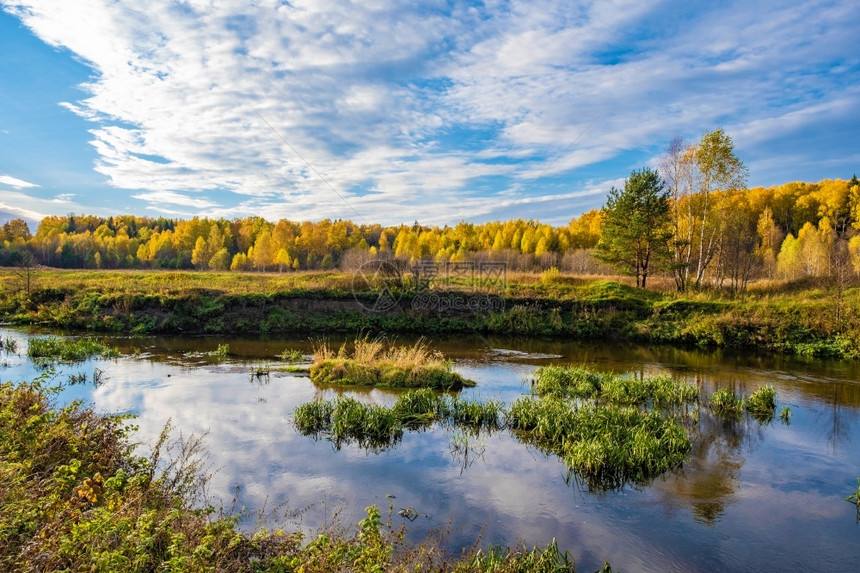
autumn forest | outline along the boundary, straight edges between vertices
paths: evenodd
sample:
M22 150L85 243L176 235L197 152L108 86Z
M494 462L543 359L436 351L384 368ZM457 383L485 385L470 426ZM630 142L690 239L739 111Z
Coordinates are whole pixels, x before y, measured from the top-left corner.
M61 268L120 269L124 268L253 271L289 271L338 268L350 271L371 258L396 258L410 263L419 260L451 261L480 260L506 261L509 269L517 271L543 270L555 267L564 272L578 274L614 274L627 272L623 265L608 265L604 257L595 257L607 213L607 208L585 212L560 228L533 220L515 220L439 227L416 224L393 227L328 219L317 222L271 221L256 217L228 220L196 217L188 220L131 216L100 217L89 215L48 216L41 221L34 235L22 219L8 221L0 230L0 266L15 266L28 257L35 264ZM816 183L792 182L770 187L745 188L746 169L735 156L731 139L718 129L692 145L675 139L660 162L661 190L667 201L663 257L651 263L655 273L674 278L679 290L706 285L742 290L755 279L792 279L838 275L849 278L860 275L860 185L857 178L825 180ZM717 161L709 166L702 152L711 137Z

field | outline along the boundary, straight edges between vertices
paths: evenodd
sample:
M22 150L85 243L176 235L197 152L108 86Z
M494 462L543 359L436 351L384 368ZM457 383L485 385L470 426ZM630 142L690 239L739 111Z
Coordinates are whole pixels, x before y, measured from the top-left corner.
M563 336L576 339L606 339L705 347L754 348L800 355L860 358L860 288L835 291L833 287L817 281L755 284L738 296L715 290L679 294L666 286L648 291L631 287L627 280L547 274L510 274L502 285L448 283L417 292L406 282L388 291L394 303L377 313L378 290L356 288L352 274L336 272L262 273L167 272L161 271L76 271L40 270L33 272L29 294L22 289L15 270L0 271L0 319L17 324L33 324L100 332L161 333L208 333L373 332L431 334L470 332ZM445 302L447 306L427 306L427 302Z

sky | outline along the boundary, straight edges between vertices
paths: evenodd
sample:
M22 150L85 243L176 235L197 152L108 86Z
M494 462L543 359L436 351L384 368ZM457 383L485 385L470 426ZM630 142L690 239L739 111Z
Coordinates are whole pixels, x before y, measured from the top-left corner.
M386 0L150 0L145 3L122 0L0 0L0 220L21 217L33 222L52 214L239 217L258 215L270 220L350 219L359 223L448 225L523 217L558 225L602 204L611 186L619 187L632 170L655 165L674 135L693 143L706 131L722 128L734 139L737 154L749 169L749 186L850 177L860 168L860 3L845 1L757 1L695 2L667 0L532 1Z

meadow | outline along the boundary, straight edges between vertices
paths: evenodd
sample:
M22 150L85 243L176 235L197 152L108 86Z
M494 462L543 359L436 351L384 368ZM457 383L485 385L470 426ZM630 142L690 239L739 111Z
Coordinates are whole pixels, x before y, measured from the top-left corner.
M87 331L146 334L153 333L265 334L307 332L405 332L426 335L469 332L560 336L583 340L619 340L701 347L750 348L800 355L845 358L860 358L860 289L852 288L835 292L831 286L811 279L790 283L760 282L739 294L717 290L677 293L669 287L641 290L628 285L628 279L520 273L510 273L503 286L446 284L431 291L438 296L468 292L473 296L498 297L499 306L483 310L415 308L416 294L406 285L396 293L398 303L384 312L368 311L380 294L376 292L353 292L353 275L339 272L240 273L149 271L88 271L34 270L29 294L21 290L15 270L0 270L0 318L12 324L33 324Z

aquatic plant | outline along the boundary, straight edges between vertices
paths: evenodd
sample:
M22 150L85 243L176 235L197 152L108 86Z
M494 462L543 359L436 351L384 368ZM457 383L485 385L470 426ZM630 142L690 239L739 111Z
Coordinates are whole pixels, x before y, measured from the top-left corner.
M442 390L458 390L466 386L474 386L474 382L451 370L451 363L438 352L431 351L423 339L410 346L399 346L387 344L383 338L370 339L366 336L354 341L351 354L345 343L336 351L324 343L314 348L314 358L310 371L310 377L313 382L321 384L336 384L393 387L424 387Z
M399 441L403 432L403 424L393 410L382 406L362 403L350 397L342 397L337 399L331 417L331 440L338 448L343 443L354 441L361 447L374 450L384 449Z
M207 352L206 355L212 357L220 359L226 358L230 354L230 349L229 344L219 344L216 350Z
M507 418L509 425L520 439L558 456L583 479L589 489L599 491L620 488L627 484L645 485L658 475L683 463L692 445L684 429L675 417L665 417L658 412L644 412L634 408L611 405L601 406L591 403L580 404L553 396L538 398L527 396L519 399L511 405Z
M310 402L303 403L296 408L294 412L294 422L298 431L306 435L317 435L324 431L328 431L331 427L333 414L335 405L334 401L317 398Z
M352 397L341 397L331 400L316 399L298 406L294 413L294 424L300 433L318 438L324 437L332 441L338 447L346 443L356 442L359 446L377 450L392 446L400 440L404 431L425 428L436 421L454 427L465 427L475 430L494 430L500 427L505 405L495 399L485 403L462 400L455 397L437 395L432 389L417 389L405 393L390 407L362 403Z
M78 373L70 374L68 378L68 385L74 385L83 384L87 382L88 378L86 373Z
M857 480L858 485L857 490L846 498L845 501L854 504L856 507L856 521L860 524L860 477Z
M776 391L772 385L766 385L753 392L744 402L744 407L749 414L760 422L765 423L771 421L775 415L776 405Z
M459 566L453 570L458 573L474 572L487 573L505 572L556 573L575 572L574 560L568 552L561 552L554 538L547 547L542 549L536 547L531 549L523 548L513 550L499 546L490 546L486 551L480 550ZM611 572L611 568L607 569L608 565L602 571Z
M504 403L496 399L492 399L485 402L466 400L453 396L440 397L439 406L440 417L453 426L466 426L479 429L494 430L501 427L505 412Z
M743 399L732 391L726 388L720 388L709 397L709 405L713 412L717 415L724 418L739 418L743 410L744 403Z
M569 367L554 365L538 368L532 377L534 392L540 396L551 395L562 398L573 398L583 400L594 400L603 403L665 409L677 407L693 403L698 399L698 389L693 385L664 376L639 377L595 372L580 366Z
M9 337L0 337L0 350L3 350L8 353L13 354L17 353L17 340L13 338Z
M45 365L54 362L61 362L72 363L81 362L93 357L104 358L113 358L119 356L119 352L117 348L109 346L90 338L64 338L52 336L31 338L28 343L28 355L40 364Z
M790 420L792 413L790 407L786 405L782 409L779 415L780 420L785 424L788 425L790 424Z
M304 361L304 356L301 351L294 349L286 349L280 354L280 359L285 362L292 363L298 363Z
M856 505L860 506L860 478L857 479L858 485L857 490L845 499L845 501L852 503Z

